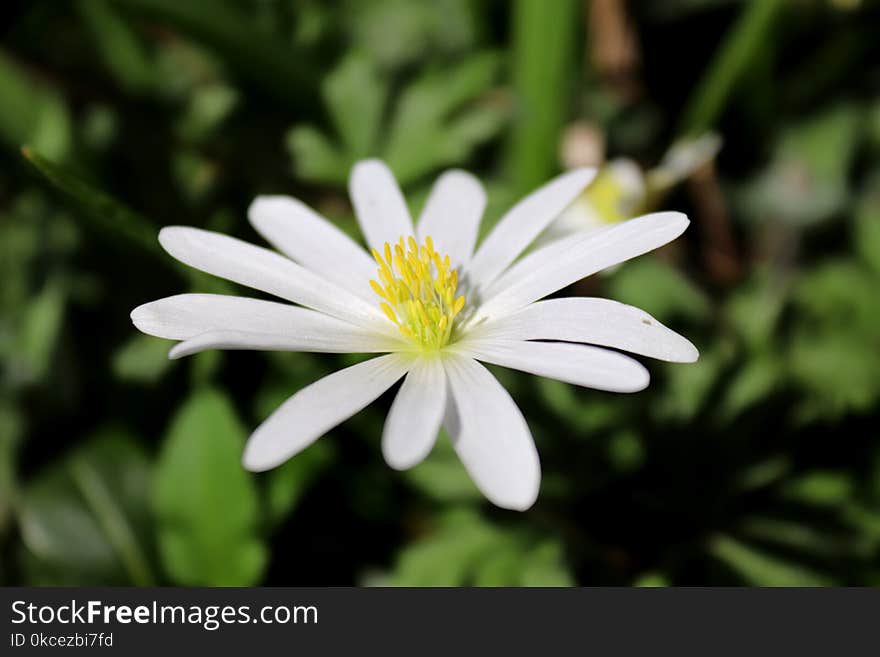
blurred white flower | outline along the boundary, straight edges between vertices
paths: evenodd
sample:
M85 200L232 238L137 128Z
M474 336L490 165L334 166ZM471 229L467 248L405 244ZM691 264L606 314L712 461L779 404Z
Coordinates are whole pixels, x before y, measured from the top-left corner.
M698 138L679 140L668 150L657 167L645 172L636 162L626 158L617 158L602 165L593 181L551 225L540 238L540 243L546 243L576 232L595 229L631 218L657 207L662 198L674 187L687 179L716 156L721 146L720 137L712 133L708 133Z
M359 411L404 377L387 417L382 438L383 456L392 467L402 469L417 465L431 450L442 424L448 431L455 449L474 482L490 501L502 507L525 510L536 500L541 479L539 458L525 419L505 389L478 360L601 390L632 393L647 386L650 376L642 365L612 348L670 361L693 362L699 355L690 342L636 308L600 298L541 299L586 276L659 247L680 235L690 222L675 211L648 215L589 233L577 233L516 260L594 177L593 169L577 169L556 178L512 207L474 253L477 229L487 199L479 181L464 171L448 171L437 180L415 226L393 175L381 161L371 160L356 164L350 179L350 192L357 218L374 258L342 232L295 198L259 196L248 210L252 225L280 254L221 234L188 227L164 227L159 242L171 255L189 266L284 299L297 305L233 296L185 293L143 305L131 312L134 324L144 333L180 341L169 353L173 359L208 349L240 349L385 354L329 375L294 394L251 435L242 459L246 468L260 472L277 466Z
M721 137L714 133L707 133L699 137L682 139L674 143L665 154L659 165L647 173L647 187L658 192L665 192L670 188L684 181L697 171L716 157L722 146Z
M576 233L599 228L634 217L641 213L647 194L644 173L634 161L624 158L619 158L606 163L601 167L591 183L559 216L540 237L539 243L544 244Z

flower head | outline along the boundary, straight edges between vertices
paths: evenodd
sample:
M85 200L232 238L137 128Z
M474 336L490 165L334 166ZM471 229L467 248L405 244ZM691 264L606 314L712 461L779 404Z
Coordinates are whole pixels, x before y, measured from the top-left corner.
M380 307L388 319L396 325L403 336L410 340L416 347L429 351L441 349L450 342L457 317L465 305L465 297L456 295L458 284L458 271L451 268L451 261L448 255L441 257L434 249L432 237L427 236L421 247L411 235L405 243L403 236L393 248L386 242L381 254L374 248L372 254L378 265L377 280L371 279L370 284L375 293L382 299Z
M192 267L272 295L289 303L222 295L184 294L144 304L132 312L133 323L145 333L179 341L169 353L173 359L208 349L241 349L384 354L336 372L296 392L250 436L242 461L255 472L278 466L367 405L403 378L382 430L382 451L387 462L398 470L418 464L430 451L442 426L446 428L456 451L477 486L495 505L522 510L534 504L540 484L540 463L527 423L507 392L479 360L600 390L635 392L649 384L648 370L616 349L671 361L695 361L698 353L691 343L636 308L599 298L543 298L588 275L661 246L681 234L689 223L681 213L658 213L611 225L600 231L576 233L520 257L542 231L581 193L595 175L593 169L577 169L558 177L511 208L475 251L477 228L486 202L483 188L473 176L462 171L448 171L437 180L415 226L391 170L374 159L355 165L349 187L357 218L372 254L293 197L258 197L248 210L252 225L279 253L216 233L188 227L166 227L159 234L160 243L174 257Z
M617 158L604 163L593 180L564 212L552 223L541 237L541 242L546 243L575 232L600 228L606 225L623 221L656 208L674 187L688 179L715 158L721 147L721 138L713 133L707 133L697 138L683 138L672 145L655 168L645 171L633 160L626 158Z

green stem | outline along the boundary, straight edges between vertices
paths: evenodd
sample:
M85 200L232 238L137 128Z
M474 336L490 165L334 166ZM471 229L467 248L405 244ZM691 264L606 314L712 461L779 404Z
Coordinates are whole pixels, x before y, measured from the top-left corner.
M146 557L140 547L135 536L124 515L112 498L109 492L97 473L91 466L82 461L75 461L71 466L71 476L117 554L133 583L139 586L155 586L155 579Z
M750 0L743 10L738 20L729 31L686 107L679 131L686 135L697 135L712 127L722 113L735 86L752 63L756 55L767 41L777 16L784 5L782 0Z
M570 99L570 67L575 58L574 48L579 24L578 15L580 3L570 0L517 0L514 6L512 32L512 77L517 106L517 119L513 128L507 152L507 171L519 192L529 191L549 178L558 167L559 142Z

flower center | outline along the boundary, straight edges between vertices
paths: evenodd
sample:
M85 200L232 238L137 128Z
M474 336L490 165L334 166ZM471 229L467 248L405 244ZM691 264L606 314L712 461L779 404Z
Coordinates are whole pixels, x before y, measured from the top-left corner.
M382 311L398 328L402 334L422 348L434 350L441 348L449 342L454 328L454 320L464 307L465 296L455 296L458 283L458 271L450 268L450 259L448 255L442 257L435 251L432 239L428 235L423 245L419 245L412 236L405 240L402 236L393 247L385 242L383 255L373 248L372 253L378 265L378 280L370 280L371 289L384 300L380 304Z

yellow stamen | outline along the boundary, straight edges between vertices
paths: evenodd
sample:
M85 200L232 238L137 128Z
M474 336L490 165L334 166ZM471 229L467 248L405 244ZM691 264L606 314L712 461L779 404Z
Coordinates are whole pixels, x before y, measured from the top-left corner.
M397 318L392 308L388 304L383 302L384 303L380 303L380 307L384 314L394 323L399 325Z
M385 243L381 253L376 249L372 249L372 254L378 266L377 280L370 280L371 289L383 300L380 304L381 310L399 329L402 334L423 349L436 350L448 344L455 328L455 319L461 312L465 304L465 298L462 294L456 297L458 282L458 271L452 269L449 255L442 256L434 250L434 243L431 237L426 237L423 245L419 245L413 237L401 237L396 244Z

